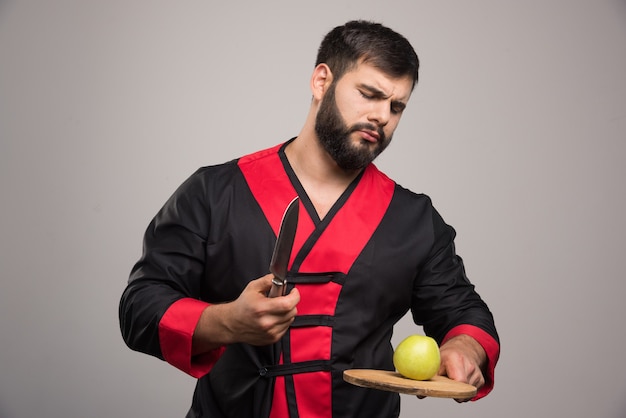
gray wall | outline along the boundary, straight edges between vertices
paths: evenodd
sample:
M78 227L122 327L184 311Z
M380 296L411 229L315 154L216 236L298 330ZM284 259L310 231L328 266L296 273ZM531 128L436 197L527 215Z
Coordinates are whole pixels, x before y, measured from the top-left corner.
M6 1L0 2L0 417L182 417L190 402L194 380L160 361L126 349L118 331L117 304L131 266L140 254L142 233L148 222L177 185L201 165L219 163L282 141L298 132L310 102L308 83L318 43L329 28L353 18L375 18L405 34L414 43L422 61L421 79L392 144L377 164L404 186L429 194L448 222L457 227L457 249L466 261L468 273L496 315L503 347L495 391L481 402L459 405L450 400L403 397L403 416L528 417L625 417L626 391L624 272L626 117L626 3L618 0L436 1L415 0L298 2L273 0L241 2L117 0ZM396 341L418 331L405 320L396 329Z

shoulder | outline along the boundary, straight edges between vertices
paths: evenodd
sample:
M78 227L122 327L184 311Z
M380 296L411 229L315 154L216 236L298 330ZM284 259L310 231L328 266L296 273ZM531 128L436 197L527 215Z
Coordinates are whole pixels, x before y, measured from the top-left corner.
M238 165L255 164L267 160L272 160L278 157L279 150L286 144L279 144L266 149L261 150L244 156L238 159Z
M240 159L235 159L227 162L215 165L204 166L199 168L194 172L182 183L181 188L187 190L193 190L197 191L204 190L209 190L222 187L227 183L231 182L238 171L237 163Z
M244 174L248 172L263 171L265 167L278 166L274 163L280 158L278 152L284 144L280 144L275 146L248 154L220 164L203 166L199 168L186 179L184 183L180 186L179 191L205 195L204 197L219 196L232 190L245 183Z
M432 202L430 198L427 194L416 192L404 187L389 177L383 172L377 168L374 164L370 164L367 169L371 177L376 178L379 182L388 183L392 183L394 186L394 198L402 199L408 201L432 207Z
M425 193L413 191L395 182L394 198L402 205L413 208L414 210L427 211L431 212L435 211L431 197Z

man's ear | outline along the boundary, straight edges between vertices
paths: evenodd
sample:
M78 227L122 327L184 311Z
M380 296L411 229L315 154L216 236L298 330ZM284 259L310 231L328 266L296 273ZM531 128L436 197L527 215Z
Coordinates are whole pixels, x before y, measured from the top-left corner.
M311 79L311 88L314 100L321 100L328 88L331 84L333 80L333 76L331 71L327 64L321 63L316 66L313 72Z

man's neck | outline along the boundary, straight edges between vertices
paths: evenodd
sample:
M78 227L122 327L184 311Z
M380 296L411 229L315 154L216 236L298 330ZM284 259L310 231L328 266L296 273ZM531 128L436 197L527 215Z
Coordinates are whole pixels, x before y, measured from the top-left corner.
M320 218L324 217L350 184L359 174L361 170L347 171L339 167L321 145L313 132L303 132L285 148L285 153L295 173L317 211Z

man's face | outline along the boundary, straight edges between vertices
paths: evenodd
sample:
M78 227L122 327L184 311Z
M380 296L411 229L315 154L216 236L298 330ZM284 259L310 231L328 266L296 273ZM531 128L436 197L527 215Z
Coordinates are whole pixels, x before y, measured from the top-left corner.
M377 157L389 144L411 93L412 83L411 77L393 78L367 64L360 64L353 70L348 72L338 80L334 80L323 97L316 118L315 129L321 144L340 167L346 170L354 170L363 168Z

